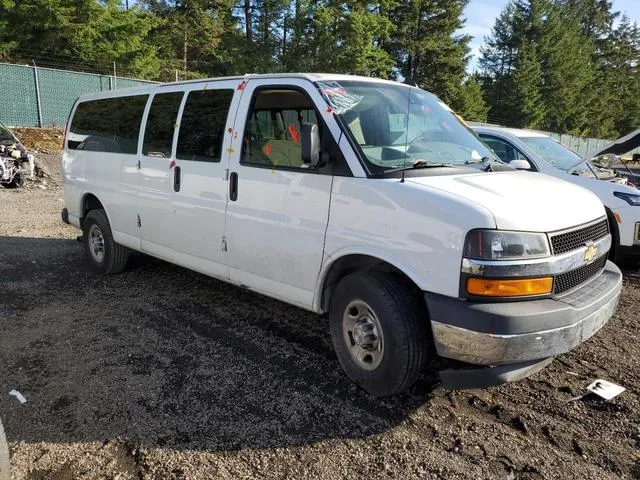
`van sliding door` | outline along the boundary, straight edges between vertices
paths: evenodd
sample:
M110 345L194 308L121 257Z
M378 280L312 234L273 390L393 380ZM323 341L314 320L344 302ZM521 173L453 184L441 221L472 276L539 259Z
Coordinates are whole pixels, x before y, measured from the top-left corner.
M187 86L186 97L181 110L176 142L174 175L171 192L171 214L168 218L168 237L173 247L176 263L200 272L222 278L229 278L227 256L224 240L225 232L225 213L228 195L227 182L233 123L238 101L243 91L236 91L237 81L214 81Z
M184 93L179 86L159 87L151 99L145 115L141 154L138 165L139 171L139 225L142 251L152 254L170 261L174 261L174 255L171 234L172 225L169 220L171 216L171 197L173 182L175 160L174 151L174 139L176 130L178 113L183 100Z

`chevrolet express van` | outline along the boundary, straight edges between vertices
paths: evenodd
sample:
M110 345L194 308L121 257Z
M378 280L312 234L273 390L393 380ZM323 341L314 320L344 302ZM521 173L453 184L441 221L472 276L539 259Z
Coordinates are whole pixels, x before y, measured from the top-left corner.
M84 95L74 105L66 131L63 164L65 195L63 220L80 228L90 267L107 275L124 270L129 252L138 251L328 316L335 353L348 377L378 397L399 392L414 384L429 354L467 362L470 368L440 372L444 385L452 388L488 385L525 377L595 334L613 315L621 290L621 273L606 257L612 241L603 205L595 195L580 187L547 176L517 171L503 164L437 97L423 90L393 82L361 77L315 74L277 74L190 81Z
M531 130L508 128L475 124L472 127L484 142L488 144L502 160L508 163L515 161L522 163L520 169L541 172L581 186L588 189L598 196L606 208L610 231L613 237L611 258L619 262L630 260L640 260L640 190L634 186L627 184L627 179L612 170L603 168L584 159L549 136L542 132ZM614 143L595 155L610 152L623 153L637 146L640 136L634 139L634 143L622 142L618 144ZM628 150L615 149L619 146Z

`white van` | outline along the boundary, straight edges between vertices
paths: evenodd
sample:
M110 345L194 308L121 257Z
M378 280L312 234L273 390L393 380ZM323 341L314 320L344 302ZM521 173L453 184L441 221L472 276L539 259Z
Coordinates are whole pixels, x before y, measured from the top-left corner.
M522 163L519 167L524 170L536 171L562 179L588 189L598 196L606 207L610 231L613 237L611 257L617 261L640 260L640 190L627 184L626 179L617 175L615 171L602 168L587 161L549 136L539 131L480 125L473 124L472 127L484 142L488 144L501 159L507 163L514 161ZM607 147L606 152L613 151Z
M473 363L473 368L440 372L444 385L452 388L495 384L527 376L590 337L612 317L621 291L621 272L606 258L611 242L605 211L597 197L584 189L553 178L516 171L505 165L432 94L395 82L348 76L311 74L281 74L201 80L85 95L75 103L67 128L63 161L66 206L62 219L81 229L89 263L97 272L114 273L124 270L129 250L136 250L322 314L328 311L335 352L348 377L374 395L390 395L408 388L417 378L429 354Z

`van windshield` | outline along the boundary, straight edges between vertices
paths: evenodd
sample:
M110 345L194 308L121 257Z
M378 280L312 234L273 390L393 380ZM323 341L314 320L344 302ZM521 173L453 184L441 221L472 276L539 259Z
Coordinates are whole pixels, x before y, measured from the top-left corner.
M378 174L397 169L431 166L456 166L500 160L457 117L454 112L434 95L420 89L400 84L396 85L361 81L326 81L317 83L323 96L340 120L355 144L359 147L369 173Z

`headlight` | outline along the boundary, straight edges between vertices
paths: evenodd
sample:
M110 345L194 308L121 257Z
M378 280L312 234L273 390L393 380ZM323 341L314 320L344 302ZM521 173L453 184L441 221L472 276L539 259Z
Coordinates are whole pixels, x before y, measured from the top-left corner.
M550 256L550 250L548 240L546 234L540 233L517 232L494 230L473 230L467 235L464 252L465 258L492 260L510 260L517 259L538 258Z
M632 194L624 192L619 192L617 191L613 193L616 197L621 199L625 201L630 205L635 206L640 206L640 194Z

